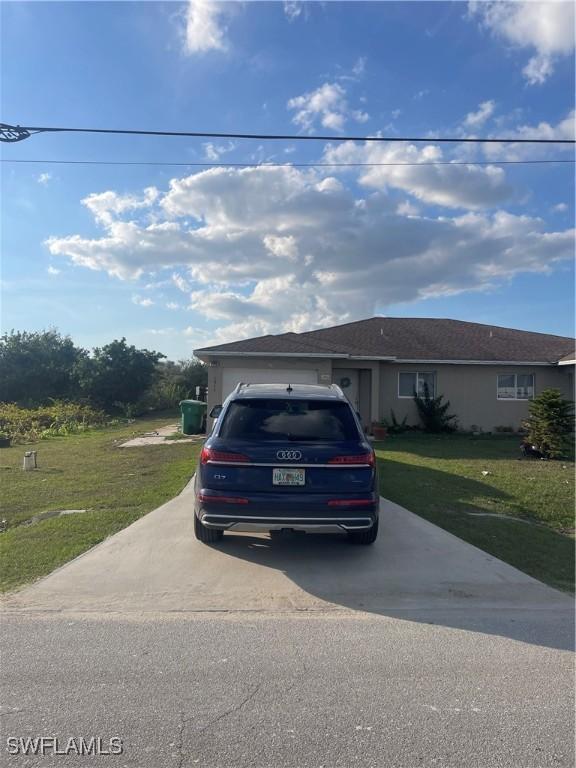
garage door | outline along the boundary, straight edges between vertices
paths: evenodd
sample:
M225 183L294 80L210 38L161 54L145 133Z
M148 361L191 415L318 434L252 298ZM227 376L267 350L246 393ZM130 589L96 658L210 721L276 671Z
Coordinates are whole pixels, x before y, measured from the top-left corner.
M227 368L223 369L222 392L223 401L234 389L239 382L248 383L267 383L318 384L317 372L314 370L292 369L270 369Z

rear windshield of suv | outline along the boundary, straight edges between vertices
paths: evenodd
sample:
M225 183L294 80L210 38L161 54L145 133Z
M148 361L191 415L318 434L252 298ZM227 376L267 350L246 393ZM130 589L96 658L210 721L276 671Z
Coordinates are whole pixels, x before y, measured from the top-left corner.
M227 411L219 434L221 438L252 439L259 441L273 441L280 440L329 442L355 440L359 439L359 433L349 404L341 401L294 399L239 399L231 403Z

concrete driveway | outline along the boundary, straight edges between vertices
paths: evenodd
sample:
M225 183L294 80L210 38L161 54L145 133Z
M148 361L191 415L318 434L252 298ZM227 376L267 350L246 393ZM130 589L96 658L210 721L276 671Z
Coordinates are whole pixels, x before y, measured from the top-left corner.
M193 534L192 485L179 496L39 582L6 599L6 608L48 611L140 613L218 611L365 611L379 613L401 610L427 610L460 606L483 608L512 609L537 607L551 611L570 607L571 599L385 499L381 506L381 531L376 545L369 547L350 546L345 536L290 534L271 539L266 535L226 534L222 543L209 547L196 541Z
M382 534L374 548L357 548L336 537L297 536L271 541L265 536L231 535L213 549L199 544L193 538L190 490L38 583L6 598L1 628L3 657L0 698L4 737L57 736L64 744L69 737L121 738L124 754L99 758L98 764L119 768L351 768L438 766L445 768L553 768L574 766L573 712L572 601L393 504L382 501ZM94 759L48 754L42 757L10 756L8 764L30 768L85 768Z

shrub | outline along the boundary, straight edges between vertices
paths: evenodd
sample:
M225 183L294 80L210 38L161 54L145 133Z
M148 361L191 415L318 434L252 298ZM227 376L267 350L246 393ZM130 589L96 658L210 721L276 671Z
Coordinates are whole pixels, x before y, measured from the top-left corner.
M522 425L528 430L527 441L536 447L536 449L549 458L556 458L568 455L573 444L572 436L574 429L574 406L572 402L562 397L561 392L556 389L545 389L529 403L529 417Z
M448 410L450 406L449 400L442 404L443 395L431 398L427 384L424 384L424 398L415 394L414 398L423 427L424 431L432 433L451 432L455 431L457 427L455 414L448 414Z
M170 381L165 379L160 379L146 392L136 405L141 413L152 411L165 410L172 409L178 406L180 401L190 396L185 386L174 381Z
M82 404L55 401L50 405L32 409L22 408L13 403L0 403L0 431L8 434L13 442L21 442L32 441L48 437L79 433L95 426L104 426L107 422L107 417L104 412Z
M384 419L382 421L382 425L386 427L389 434L401 434L414 428L407 424L407 415L405 415L401 422L398 422L397 418L393 409L391 409L390 414L390 420Z

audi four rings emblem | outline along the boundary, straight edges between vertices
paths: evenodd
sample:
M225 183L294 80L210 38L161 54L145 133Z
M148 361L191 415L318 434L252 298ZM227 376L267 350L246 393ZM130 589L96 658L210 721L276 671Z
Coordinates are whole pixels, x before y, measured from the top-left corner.
M302 453L297 450L279 450L276 455L279 460L300 460L302 457Z

